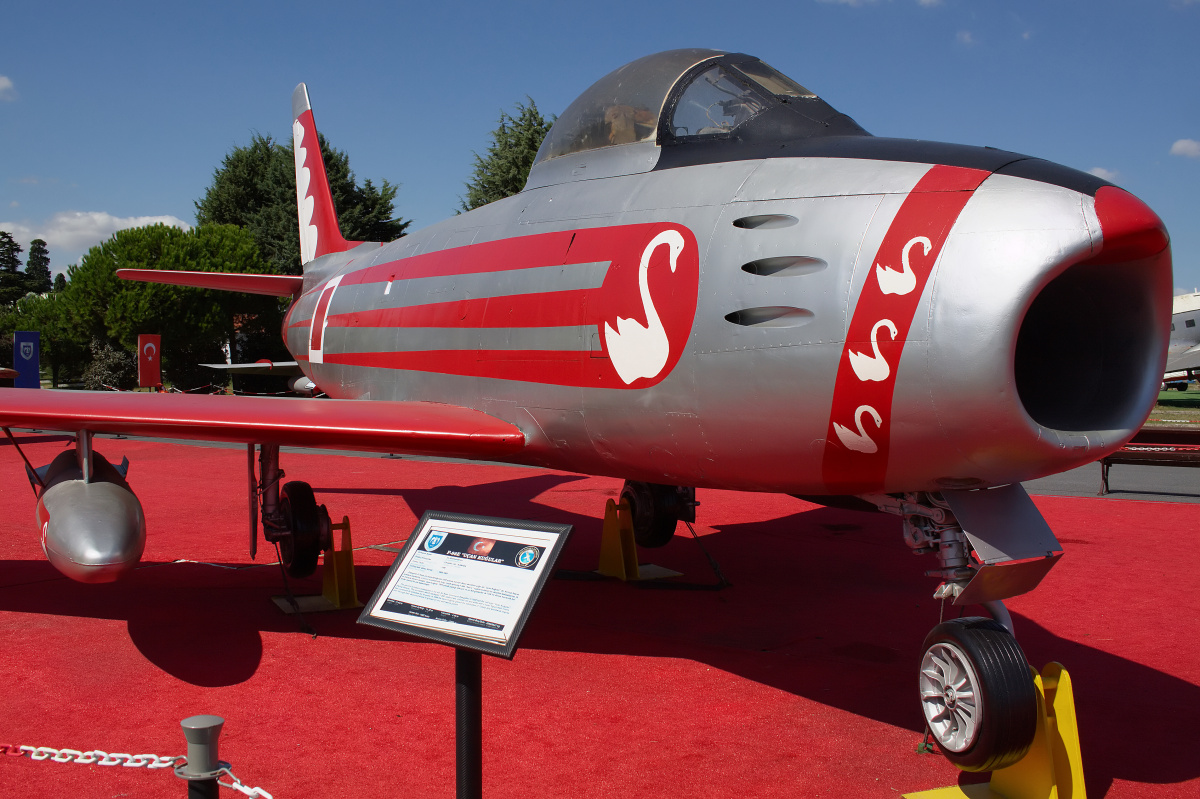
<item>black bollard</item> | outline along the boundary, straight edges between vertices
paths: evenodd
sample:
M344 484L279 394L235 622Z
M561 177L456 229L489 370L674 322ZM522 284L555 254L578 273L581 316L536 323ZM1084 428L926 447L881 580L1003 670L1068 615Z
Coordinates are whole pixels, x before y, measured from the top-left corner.
M481 666L482 658L480 652L455 648L456 692L456 765L457 799L482 799L482 709Z
M216 772L220 769L217 742L225 720L216 715L196 715L183 720L181 724L188 744L186 765L175 773L188 781L188 799L217 799L219 788Z

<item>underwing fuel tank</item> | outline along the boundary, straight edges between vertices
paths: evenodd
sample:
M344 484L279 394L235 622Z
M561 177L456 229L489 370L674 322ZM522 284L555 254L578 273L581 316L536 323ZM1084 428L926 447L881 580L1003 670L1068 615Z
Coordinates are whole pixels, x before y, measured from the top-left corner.
M42 547L50 563L68 578L85 583L102 583L115 581L136 568L145 547L145 522L142 507L121 473L97 452L92 453L91 482L84 482L76 451L72 449L59 454L46 469L36 507L36 519L41 532Z

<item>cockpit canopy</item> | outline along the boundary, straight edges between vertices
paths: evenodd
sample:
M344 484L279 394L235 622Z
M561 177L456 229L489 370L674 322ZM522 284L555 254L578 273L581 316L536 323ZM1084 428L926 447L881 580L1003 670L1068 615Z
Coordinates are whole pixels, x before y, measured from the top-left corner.
M600 79L572 103L557 120L538 151L534 167L557 158L631 144L669 145L725 140L747 131L752 121L773 111L779 123L768 126L777 133L788 137L837 134L866 135L851 119L837 113L810 91L754 57L705 49L680 49L651 55L631 62ZM776 110L790 105L782 114Z

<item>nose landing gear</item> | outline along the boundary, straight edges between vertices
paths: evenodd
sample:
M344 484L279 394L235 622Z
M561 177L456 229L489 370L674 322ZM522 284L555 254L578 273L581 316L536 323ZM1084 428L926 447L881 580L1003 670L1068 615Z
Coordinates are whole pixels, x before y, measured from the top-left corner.
M979 602L995 618L969 617L943 622L932 629L923 643L918 682L921 707L929 729L946 758L965 771L990 771L1005 768L1022 759L1033 744L1039 721L1037 690L1027 660L1011 631L1011 619L1000 600L1009 593L971 598L972 603ZM941 495L921 493L897 497L874 494L866 497L884 511L903 516L905 541L914 552L937 554L940 567L925 573L941 581L933 597L957 601L980 569L970 541L949 504Z

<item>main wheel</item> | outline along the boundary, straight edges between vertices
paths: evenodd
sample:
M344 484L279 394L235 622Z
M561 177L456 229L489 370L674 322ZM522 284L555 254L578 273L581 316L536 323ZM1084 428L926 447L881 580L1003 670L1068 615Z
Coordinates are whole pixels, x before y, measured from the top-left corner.
M280 506L286 520L290 533L279 540L281 559L288 575L297 578L307 577L315 571L320 550L320 527L318 510L312 488L308 483L293 480L283 486L280 495Z
M635 541L640 546L650 548L662 547L671 541L678 523L678 516L673 507L668 507L655 489L663 487L636 481L625 481L620 497L629 504Z
M966 771L989 771L1012 765L1026 754L1034 738L1038 721L1036 688L1024 654L1015 640L1001 624L985 617L968 617L939 624L926 636L919 680L920 696L925 719L943 754L958 767Z

